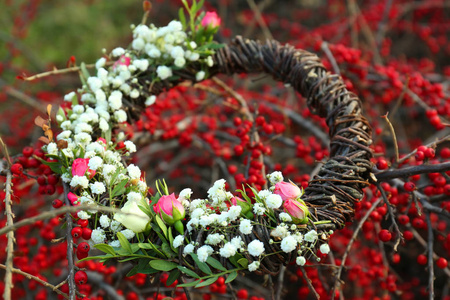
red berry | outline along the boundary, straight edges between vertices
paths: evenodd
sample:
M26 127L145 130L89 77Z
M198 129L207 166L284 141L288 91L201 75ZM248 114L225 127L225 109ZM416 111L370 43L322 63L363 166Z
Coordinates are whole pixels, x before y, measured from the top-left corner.
M236 117L233 119L233 123L236 127L241 125L242 123L242 119L238 117Z
M444 190L444 194L448 196L450 196L450 184L446 184L443 188Z
M79 260L80 258L80 260L85 258L89 256L88 252L76 251L76 255Z
M406 192L413 192L416 188L415 184L412 182L405 182L404 184L404 188Z
M245 289L239 289L241 290L237 291L237 295L236 293L237 298L242 299L248 299L248 291Z
M28 146L28 147L23 148L22 153L25 157L30 157L33 153L34 149L33 148Z
M412 240L414 237L413 233L410 231L406 230L405 232L404 230L403 237L407 240Z
M236 156L239 156L243 154L244 150L242 145L238 145L234 146L234 151Z
M415 155L416 162L417 161L423 161L425 157L425 153L421 151L417 151Z
M77 250L77 251L84 252L89 252L90 248L89 244L86 242L82 242L78 245Z
M40 186L45 186L47 183L46 177L44 176L38 176L37 181Z
M432 148L427 148L425 152L425 156L428 158L434 158L435 154L435 150Z
M11 170L12 174L16 175L20 175L19 176L23 174L23 167L20 163L16 163L11 166Z
M225 279L223 277L219 277L217 281L216 280L217 285L219 285L220 286L225 284Z
M408 224L410 220L409 217L410 216L404 215L399 215L398 218L399 223L403 225L404 225Z
M89 223L90 222L86 219L79 219L77 222L78 225L83 228L83 227L87 227Z
M379 170L384 170L388 168L388 163L385 159L381 158L382 159L379 159L376 165Z
M55 193L56 189L57 188L53 185L49 184L45 186L45 188L46 194L51 195Z
M392 237L391 231L390 233L388 230L384 229L379 232L379 237L381 241L386 242L390 241Z
M63 206L65 204L59 199L54 199L52 203L52 206L55 208L59 208Z
M421 265L425 265L427 262L427 257L425 255L421 254L417 257L417 263Z
M257 122L255 123L259 126L261 126L265 124L266 120L265 120L264 116L258 116L255 121Z
M81 235L83 239L88 240L91 238L92 230L89 228L85 227L83 228L82 229L82 235Z
M71 232L72 237L74 238L78 238L80 237L82 233L82 229L79 227L74 227Z
M439 268L444 269L447 267L448 263L448 261L444 258L440 257L436 262L436 264Z
M81 285L86 283L88 278L86 272L82 271L77 271L74 276L75 282L76 284Z
M401 258L399 254L397 253L395 253L392 258L392 262L395 264L399 263Z
M56 185L58 183L59 179L59 177L57 175L53 174L52 174L48 176L47 179L48 183L52 185Z
M447 147L443 148L440 152L440 156L443 158L450 158L450 148Z

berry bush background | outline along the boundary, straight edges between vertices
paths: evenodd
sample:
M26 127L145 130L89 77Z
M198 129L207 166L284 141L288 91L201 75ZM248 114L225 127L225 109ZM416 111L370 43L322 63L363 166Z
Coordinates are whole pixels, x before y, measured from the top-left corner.
M365 113L374 129L373 142L375 180L357 206L355 220L344 229L334 233L330 241L331 253L322 255L319 263L309 263L302 269L296 265L288 266L276 277L251 275L239 276L231 287L223 277L210 286L189 291L192 299L316 299L449 299L450 271L447 262L450 252L449 216L450 204L449 79L450 75L448 34L450 9L445 1L257 1L206 1L205 10L217 11L223 22L216 38L224 43L236 35L258 39L272 38L319 54L327 68L344 78L348 89L362 97ZM29 224L14 230L15 242L13 252L12 299L63 299L69 288L64 281L68 275L67 246L60 216L51 212L61 206L62 187L59 177L35 157L45 158L38 140L43 131L33 123L37 114L45 118L47 104L60 105L65 94L79 86L78 74L73 72L27 81L22 80L36 73L77 66L80 62L93 63L102 55L102 48L110 49L130 43L129 23L139 24L143 5L134 1L86 1L70 3L59 1L7 1L2 4L0 38L5 46L0 48L0 129L4 159L1 179L6 188L0 192L2 200L1 228L6 228L11 206L15 223L29 219ZM247 184L259 189L266 183L265 173L280 171L299 186L306 187L317 171L317 167L329 154L326 122L307 110L305 100L290 89L263 75L219 77L192 86L188 82L159 96L157 102L144 112L141 119L128 127L127 138L134 141L139 150L132 160L146 172L147 184L155 189L154 181L165 177L171 191L179 191L189 185L201 197L216 179L225 178L233 190ZM96 260L75 264L84 272L76 278L80 299L139 299L188 298L182 288L175 288L177 282L168 285L168 273L155 277L143 274L125 277L131 266L124 263L104 265ZM166 24L177 16L180 1L154 1L148 18L154 24ZM77 256L89 238L90 229L81 220L76 227ZM0 235L1 276L5 275L8 235ZM0 284L1 295L10 287L5 277ZM13 205L5 205L10 198Z

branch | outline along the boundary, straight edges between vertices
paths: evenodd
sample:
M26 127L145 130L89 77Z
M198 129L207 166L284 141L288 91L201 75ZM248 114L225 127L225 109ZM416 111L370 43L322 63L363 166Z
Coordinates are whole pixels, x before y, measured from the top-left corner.
M396 238L393 249L397 252L397 248L401 241L403 241L403 235L398 226L397 222L396 222L394 213L392 208L391 205L388 200L385 192L383 188L381 187L380 183L377 183L377 187L380 192L384 202L387 207L389 216L390 216L391 221L395 229L396 234Z
M386 171L375 174L376 177L379 182L386 181L397 178L403 178L418 174L429 173L440 172L444 172L450 170L450 162L446 162L438 164L424 164L417 166L413 166L400 169Z
M316 299L320 299L320 296L315 289L311 281L307 275L307 274L303 266L300 266L300 269L310 290L312 291L314 296Z
M71 233L73 225L72 215L68 212L66 212L66 229L67 251L67 255L69 272L67 280L68 280L69 292L69 300L76 300L76 288L74 276L75 276L73 243L73 239ZM67 183L63 183L64 191L64 201L66 206L70 206L70 202L68 198L69 188Z
M281 295L283 288L284 282L284 277L286 268L285 266L281 266L279 275L278 276L278 285L276 293L276 297L275 298L276 300L280 300L281 299Z
M69 298L67 294L59 290L59 287L62 285L55 286L43 280L38 277L25 272L19 269L13 268L11 269L12 273L14 273L19 274L31 280L34 280L38 282L44 286L49 287L53 291L67 299ZM5 265L1 264L0 263L0 268L6 270L7 268Z
M376 208L378 205L382 200L382 198L380 198L375 202L374 202L370 208L358 224L358 225L354 232L352 237L347 245L347 247L343 256L338 270L338 274L336 276L335 283L332 290L331 297L332 295L332 300L334 300L335 296L335 291L339 288L340 284L341 284L340 279L344 265L345 265L346 259L357 236L363 225L370 215Z
M8 232L7 239L7 243L6 254L7 254L6 261L6 265L5 284L3 296L4 299L9 300L11 299L11 290L13 286L12 279L13 260L14 250L14 244L15 240L13 231ZM5 201L5 207L7 219L7 225L9 226L13 225L13 221L14 215L11 207L12 203L11 199L12 189L12 176L11 171L9 168L7 171L7 176L5 186L6 193L4 203Z
M428 233L428 241L427 245L428 257L428 263L429 279L428 283L429 293L429 299L432 300L434 299L434 270L433 251L433 247L434 239L433 230L430 218L430 213L428 212L425 214L426 218Z

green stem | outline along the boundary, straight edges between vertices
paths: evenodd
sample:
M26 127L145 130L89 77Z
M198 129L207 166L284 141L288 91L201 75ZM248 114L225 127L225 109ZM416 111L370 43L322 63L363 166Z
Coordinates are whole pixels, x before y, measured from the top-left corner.
M327 224L332 223L331 220L323 220L321 221L313 222L314 225Z

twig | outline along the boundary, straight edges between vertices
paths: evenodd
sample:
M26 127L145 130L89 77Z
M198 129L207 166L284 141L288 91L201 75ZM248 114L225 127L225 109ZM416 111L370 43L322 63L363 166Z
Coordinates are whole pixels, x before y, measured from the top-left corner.
M381 45L381 43L384 37L387 27L387 22L389 18L389 14L391 10L393 0L388 0L386 4L385 5L382 19L378 25L378 30L376 36L376 44L379 48Z
M50 76L80 71L81 67L76 66L74 67L66 68L62 69L58 69L54 68L54 70L41 73L33 75L34 76L22 76L22 79L26 81L31 81L37 79L39 79ZM88 64L87 63L86 68L94 68L96 64Z
M249 108L245 99L238 93L227 85L221 80L215 76L211 78L215 83L221 87L238 101L242 108L242 111L249 121L254 122L254 118ZM263 178L267 177L266 176L264 160L264 156L262 154L259 156L259 160L262 164L262 166L261 173ZM253 137L255 143L259 143L260 141L260 137L257 130L254 130L252 135L252 139ZM267 183L265 183L264 188L267 188Z
M428 283L429 295L429 299L432 300L434 299L434 270L433 251L433 247L434 239L433 230L430 218L430 214L427 211L425 215L426 219L428 232L428 241L427 245L428 257L428 264L429 278Z
M188 288L187 287L183 287L184 293L185 291L186 298L187 300L191 300L191 296ZM185 282L183 278L183 276L179 276L181 277L179 278L181 283L184 284Z
M74 278L75 274L73 250L74 245L73 244L73 240L71 232L73 225L72 215L68 212L66 214L66 229L67 251L67 255L69 272L68 276L69 296L70 300L76 300L76 287ZM68 198L69 188L68 183L63 183L64 191L64 201L67 206L69 206L70 202Z
M339 75L341 74L340 69L333 55L328 46L328 43L324 41L321 44L321 48L324 52L329 60L335 73Z
M281 298L281 294L283 289L284 281L284 277L286 268L285 266L281 266L279 275L278 276L278 285L275 298L276 300L280 300Z
M261 28L266 39L273 39L273 37L270 31L265 23L264 19L262 17L259 7L255 4L254 0L247 0L247 2L250 7L253 11L255 15L256 20L261 27Z
M12 164L10 156L6 145L0 136L0 144L5 157L8 164L8 167L11 167Z
M377 187L381 193L384 202L387 207L388 211L392 224L394 227L396 234L396 239L393 248L395 252L397 252L397 248L401 241L403 241L403 235L398 226L397 222L396 222L394 213L390 203L389 202L387 198L386 194L384 190L381 186L380 183L377 183Z
M12 273L14 273L19 274L29 279L34 280L47 287L51 289L58 294L62 296L66 299L69 299L67 294L58 289L61 285L60 283L56 286L55 286L43 280L38 277L25 272L19 269L13 268L11 269ZM0 268L6 270L7 268L4 264L0 264Z
M307 274L303 266L300 266L300 269L310 290L312 291L314 296L316 299L320 299L320 296L315 289L311 281L307 275Z
M397 140L394 128L388 117L389 112L382 116L381 117L385 119L388 125L393 141L395 152L395 159L394 163L398 162L399 160L399 152Z
M5 283L3 298L6 300L11 300L11 290L13 286L12 279L13 260L14 250L14 244L15 240L13 231L9 231L7 237L7 242L6 255L7 253L6 262L6 272L4 281ZM5 208L7 219L7 225L9 226L13 225L13 221L14 215L11 207L12 203L11 199L12 189L12 174L10 169L8 169L7 174L5 186L6 193L4 203L5 201Z
M434 141L425 145L427 147L434 147L443 142L449 141L450 139L450 135L447 135L442 138L436 141ZM401 158L395 166L398 165L402 164L403 162L412 156L416 154L417 150L418 149L415 149L408 154Z
M413 175L426 173L443 172L450 170L450 162L446 162L438 164L424 164L417 166L413 166L400 169L384 171L379 173L375 174L376 177L379 182L386 181L397 178L405 178Z
M5 85L7 84L2 81L4 80L0 80L0 87L4 86L4 89L5 93L17 99L41 112L45 110L45 106L44 105L39 103L39 101L18 90L11 86Z
M4 227L0 229L0 235L5 234L9 232L25 226L33 224L38 221L52 218L60 215L66 213L75 212L81 210L92 210L94 209L99 211L116 213L114 212L120 212L120 209L99 206L93 205L81 205L77 206L65 206L51 211L45 212L33 217L27 218L13 224L14 225ZM135 214L121 213L131 216Z
M335 298L335 291L339 288L341 283L340 279L344 265L345 265L346 259L357 236L363 225L370 215L376 208L378 205L382 200L382 198L380 198L374 203L373 203L369 210L366 213L359 223L352 236L352 237L347 245L347 247L341 261L335 281L331 294L332 300Z
M115 300L124 300L125 298L117 293L117 290L106 282L105 281L103 276L97 272L86 271L90 283L93 283L99 286L101 290L105 291L108 297L108 299Z

